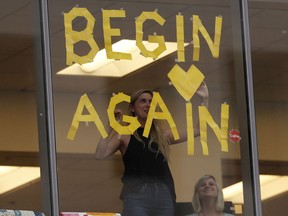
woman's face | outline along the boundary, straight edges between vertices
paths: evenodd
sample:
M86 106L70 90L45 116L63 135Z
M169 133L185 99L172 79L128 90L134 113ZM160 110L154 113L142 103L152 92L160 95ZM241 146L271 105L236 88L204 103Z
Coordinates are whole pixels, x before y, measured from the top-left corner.
M150 107L150 106L152 99L152 95L149 93L144 93L140 95L135 102L132 108L132 112L138 117L138 121L143 122L145 122L147 118Z
M216 199L218 191L217 192L217 187L216 183L213 178L207 178L209 179L205 179L200 186L198 190L199 195L200 199L207 197L214 197Z

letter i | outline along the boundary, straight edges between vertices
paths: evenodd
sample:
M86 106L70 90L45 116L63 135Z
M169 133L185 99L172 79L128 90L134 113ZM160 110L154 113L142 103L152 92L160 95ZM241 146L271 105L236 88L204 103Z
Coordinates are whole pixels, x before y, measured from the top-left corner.
M186 103L186 112L187 130L187 139L188 155L194 155L194 129L193 124L192 105L190 101Z

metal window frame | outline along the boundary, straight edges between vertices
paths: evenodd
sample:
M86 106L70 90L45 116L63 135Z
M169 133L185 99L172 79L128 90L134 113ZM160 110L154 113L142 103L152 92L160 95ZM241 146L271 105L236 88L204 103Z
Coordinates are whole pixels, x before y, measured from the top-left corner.
M243 182L244 202L244 215L262 216L261 198L260 191L259 167L258 160L258 150L256 132L256 120L254 104L253 77L250 38L249 21L248 4L248 0L231 0L232 21L234 49L236 89L237 99L237 104L239 115L239 126L241 133L241 143L240 147L241 155L241 169Z
M33 1L34 6L35 18L39 22L35 24L35 45L36 71L37 111L39 142L41 176L42 202L42 208L45 215L54 216L59 216L59 211L57 171L56 145L53 99L51 59L49 25L48 4L48 0L40 0L38 1Z

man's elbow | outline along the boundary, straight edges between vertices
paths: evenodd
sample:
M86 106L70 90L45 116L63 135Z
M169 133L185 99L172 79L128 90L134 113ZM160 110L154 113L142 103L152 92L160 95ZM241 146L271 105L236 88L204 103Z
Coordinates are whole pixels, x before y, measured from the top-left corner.
M95 157L96 160L101 160L107 158L102 154L100 154L96 152Z

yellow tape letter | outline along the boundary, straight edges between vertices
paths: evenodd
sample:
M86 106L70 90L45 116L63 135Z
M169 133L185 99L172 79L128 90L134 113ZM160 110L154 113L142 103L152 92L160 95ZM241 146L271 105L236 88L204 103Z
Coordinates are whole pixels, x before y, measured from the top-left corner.
M198 30L201 32L209 47L213 57L215 58L219 58L220 44L221 39L222 23L222 17L216 17L215 20L215 25L214 44L212 41L210 36L197 15L193 15L193 36L192 34L193 40L193 60L195 61L199 61L200 49L200 42L198 34Z
M128 115L123 115L123 122L130 123L128 126L122 126L115 118L114 111L117 105L118 104L125 101L128 102L130 102L130 96L126 95L122 93L118 93L118 94L113 96L110 100L110 102L107 110L108 116L110 123L110 125L117 133L121 135L128 134L133 134L134 131L141 126L141 125L137 119L136 117L126 116Z
M78 129L79 123L82 122L94 122L96 126L101 134L103 138L106 138L108 135L101 120L100 119L98 114L94 108L91 102L86 94L82 95L78 104L76 111L74 115L73 120L68 133L67 135L67 139L72 140L73 140ZM88 115L84 115L82 114L84 109L85 106L86 108L89 113Z
M180 62L185 62L185 58L184 43L184 19L182 15L176 15L176 23L177 41L177 61Z
M95 22L94 18L89 11L85 8L78 8L74 7L69 13L64 13L65 36L66 42L66 64L71 66L73 62L80 64L82 64L93 61L93 59L99 50L99 48L93 37L93 30ZM87 55L81 56L78 55L74 53L74 44L75 44L81 41L86 41L89 45L91 49L89 53ZM87 20L87 24L86 28L82 31L78 32L79 31L74 31L72 27L72 21L77 17L83 17Z
M162 120L166 119L168 122L172 132L175 140L179 139L179 134L177 130L176 125L170 113L163 100L158 92L154 92L153 95L152 101L151 102L149 111L145 126L143 134L143 136L148 137L152 124L153 119L162 119ZM157 105L158 106L159 106L162 112L156 112Z
M224 152L228 152L228 138L229 116L229 105L227 104L222 104L221 107L221 150Z
M228 152L228 130L229 110L229 105L225 104L222 104L221 109L221 131L219 127L215 122L209 112L205 106L199 106L199 111L200 131L201 143L202 145L203 155L209 155L208 147L207 142L207 123L211 127L215 134L218 140L221 145L221 151L226 152Z
M165 19L159 15L156 11L152 11L154 12L142 12L140 16L138 17L137 18L135 22L136 26L136 44L137 46L140 50L143 55L143 56L148 57L154 58L156 59L160 54L166 50L166 48L164 36L155 36L149 35L147 40L151 43L158 43L158 47L152 51L147 50L143 43L143 23L148 19L152 19L154 20L162 26L165 22Z
M121 34L120 29L116 28L111 28L110 23L110 18L113 17L126 17L125 12L125 10L102 10L103 18L103 32L105 45L106 53L108 59L118 59L116 60L122 59L126 59L131 60L132 58L131 54L127 53L118 52L114 52L112 49L112 41L111 37L114 36L121 36Z
M186 102L186 112L187 130L187 141L188 151L188 155L194 155L194 129L193 124L192 105L189 101L187 104Z

